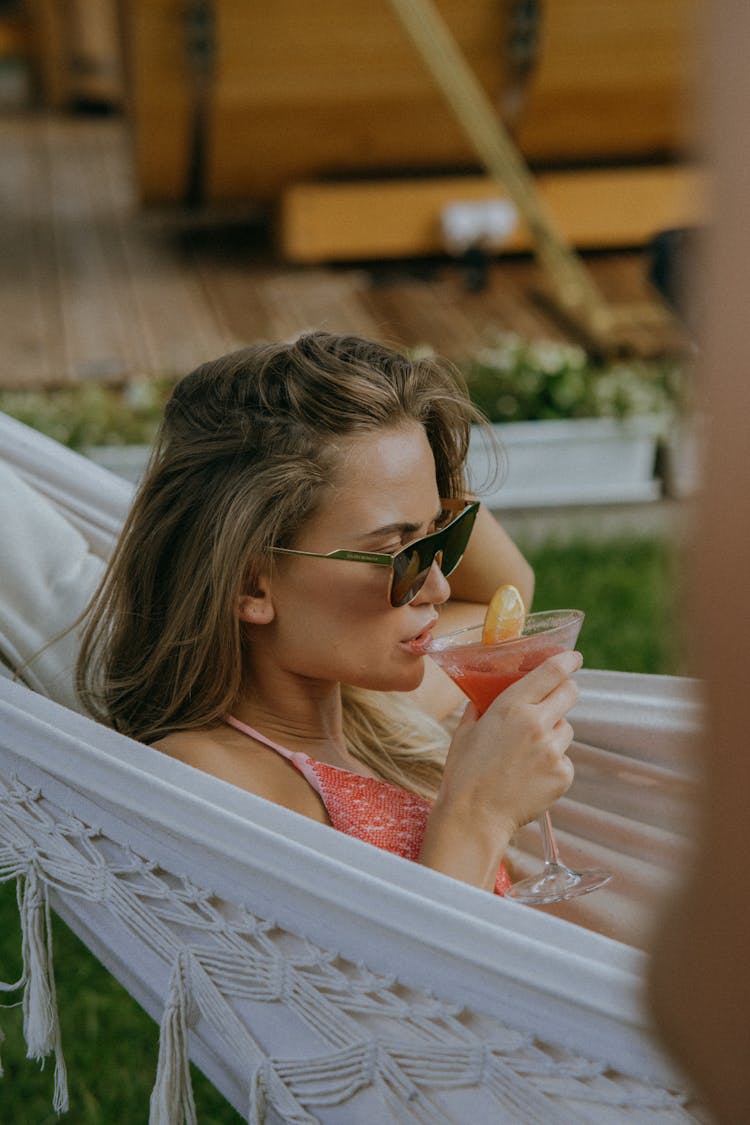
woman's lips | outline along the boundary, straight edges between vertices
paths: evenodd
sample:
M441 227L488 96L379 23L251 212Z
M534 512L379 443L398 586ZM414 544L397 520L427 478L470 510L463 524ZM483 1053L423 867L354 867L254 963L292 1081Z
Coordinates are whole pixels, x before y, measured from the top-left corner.
M422 654L432 638L432 630L436 624L437 618L427 625L418 635L403 642L401 642L403 646L416 653Z

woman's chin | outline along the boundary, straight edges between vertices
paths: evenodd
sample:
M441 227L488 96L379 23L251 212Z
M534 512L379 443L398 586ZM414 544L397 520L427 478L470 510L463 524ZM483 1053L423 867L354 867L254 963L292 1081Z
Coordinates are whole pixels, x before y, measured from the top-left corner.
M416 690L422 683L425 671L424 658L412 663L411 667L401 668L394 672L392 676L381 678L376 690L398 692L408 692Z

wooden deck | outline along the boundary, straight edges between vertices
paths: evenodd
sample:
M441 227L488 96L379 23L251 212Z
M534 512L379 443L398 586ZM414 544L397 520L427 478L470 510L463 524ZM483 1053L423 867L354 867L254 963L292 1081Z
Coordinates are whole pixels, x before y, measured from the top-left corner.
M285 338L310 327L358 333L405 346L428 345L458 361L492 328L498 327L537 337L564 338L564 331L535 299L546 279L528 256L493 260L485 289L474 293L467 287L465 269L448 260L294 268L278 260L266 227L253 215L143 211L136 199L127 126L120 118L92 119L48 115L0 117L0 326L3 341L0 386L29 388L95 379L119 381L132 376L183 373L205 360L254 339ZM589 255L586 261L605 295L615 302L639 301L650 296L641 252Z

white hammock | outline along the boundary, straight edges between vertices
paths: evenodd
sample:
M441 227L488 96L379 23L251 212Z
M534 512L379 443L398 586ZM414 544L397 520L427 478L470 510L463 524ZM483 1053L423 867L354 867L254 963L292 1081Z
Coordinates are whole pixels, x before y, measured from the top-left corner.
M67 1108L64 1066L56 1013L48 912L50 905L161 1026L159 1066L151 1104L151 1125L194 1121L188 1054L248 1122L413 1123L687 1122L707 1120L651 1037L643 996L647 928L685 846L691 779L686 744L700 717L694 684L676 678L581 672L582 699L576 710L576 787L553 810L564 859L613 867L613 887L547 912L502 900L344 836L117 735L41 692L71 705L70 668L74 636L50 648L24 675L33 689L0 676L0 879L19 878L23 933L25 1030L30 1057L56 1056L56 1109ZM64 448L0 415L0 657L22 659L79 612L130 500L130 487ZM526 829L512 858L519 871L539 862L537 832Z

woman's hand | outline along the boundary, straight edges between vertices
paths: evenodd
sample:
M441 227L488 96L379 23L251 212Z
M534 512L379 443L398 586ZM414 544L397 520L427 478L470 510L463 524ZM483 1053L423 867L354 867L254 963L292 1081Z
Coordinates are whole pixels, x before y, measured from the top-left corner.
M456 731L447 760L441 795L452 802L467 803L475 816L485 813L509 821L513 831L538 816L568 789L573 779L573 766L565 754L574 734L565 716L578 700L578 687L570 677L581 665L581 655L575 652L564 652L553 656L500 694L481 719L472 703L468 706Z
M573 779L573 766L566 754L574 733L565 716L578 700L578 689L571 677L583 663L578 652L564 652L553 656L500 694L480 719L473 704L469 704L456 731L447 757L441 789L431 813L420 862L491 890L508 841L519 827L537 817L567 791Z

